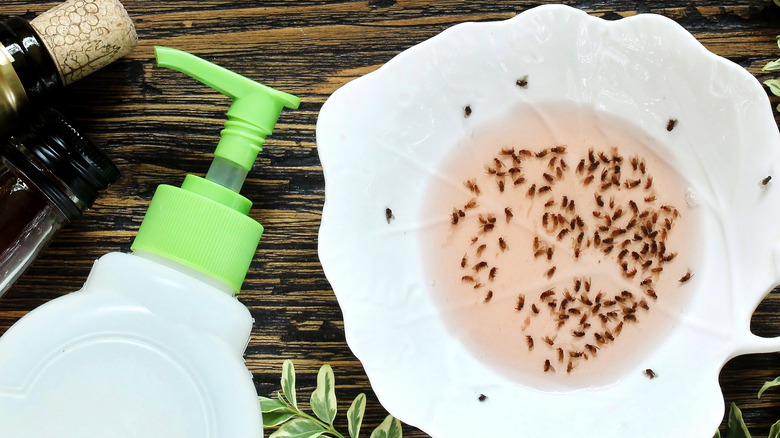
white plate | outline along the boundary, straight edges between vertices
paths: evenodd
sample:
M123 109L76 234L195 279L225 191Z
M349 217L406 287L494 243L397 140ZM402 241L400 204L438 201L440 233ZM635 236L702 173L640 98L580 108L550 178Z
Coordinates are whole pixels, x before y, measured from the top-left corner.
M609 22L572 8L553 5L535 8L503 22L461 24L397 56L380 69L341 88L323 106L317 126L317 141L326 181L326 199L319 239L319 257L343 311L348 344L363 364L381 404L394 416L437 437L606 437L712 436L725 411L717 375L725 362L736 355L780 350L780 340L759 338L749 333L749 320L757 304L780 280L778 256L780 197L776 179L763 186L763 178L777 175L780 139L765 91L746 70L709 52L679 25L664 17L648 14ZM619 369L573 385L565 373L538 375L509 372L471 344L437 296L437 274L430 269L430 232L449 226L447 210L439 217L429 216L432 186L448 182L442 166L488 132L517 132L513 119L521 110L539 115L551 141L571 141L555 129L568 127L564 119L545 121L552 105L569 105L574 128L593 123L610 138L610 118L629 119L636 137L687 180L687 205L679 205L685 216L696 219L688 233L698 249L688 265L694 277L680 289L683 298L659 307L659 335L643 335ZM466 164L479 174L483 162ZM666 129L670 118L679 121L671 132ZM648 379L645 369L652 369L658 377ZM525 77L528 86L517 85Z

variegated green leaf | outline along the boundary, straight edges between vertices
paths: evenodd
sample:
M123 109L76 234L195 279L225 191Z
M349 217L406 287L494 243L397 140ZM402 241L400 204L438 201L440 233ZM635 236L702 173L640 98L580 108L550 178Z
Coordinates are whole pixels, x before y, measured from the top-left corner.
M292 361L288 359L283 362L283 369L281 381L282 390L284 395L291 405L296 408L298 407L297 402L295 384L295 369Z
M780 69L780 59L774 61L772 61L766 64L762 69L764 71L772 71Z
M768 389L772 387L779 386L780 386L780 377L778 377L774 379L775 380L765 382L761 388L758 393L758 398L761 398L762 394Z
M348 426L348 431L351 438L358 438L365 411L366 403L366 395L362 393L355 398L347 412Z
M262 414L263 424L266 427L272 427L277 426L291 419L296 416L295 412L289 409L281 410L265 413Z
M280 400L268 398L267 397L259 396L258 398L260 403L261 409L263 413L271 412L279 410L288 409L286 404Z
M778 421L771 426L768 438L780 438L780 421Z
M263 424L267 427L272 427L283 423L294 417L297 414L287 406L282 400L272 399L260 396L259 398L262 414Z
M780 96L780 80L775 79L772 79L764 81L764 84L769 87L770 91L776 96Z
M720 431L716 431L716 432L713 438L721 438L721 436Z
M276 431L269 436L269 438L314 438L319 437L326 433L326 430L319 424L311 420L302 418L298 418L290 421L284 424Z
M403 438L402 429L400 421L396 419L391 415L388 415L385 419L371 434L370 438Z
M727 423L728 429L726 433L726 438L752 438L744 422L741 411L733 402L731 406Z
M320 368L317 378L317 387L311 396L310 403L312 409L318 418L327 424L332 425L337 413L337 402L335 392L335 379L333 371L330 365L325 364Z

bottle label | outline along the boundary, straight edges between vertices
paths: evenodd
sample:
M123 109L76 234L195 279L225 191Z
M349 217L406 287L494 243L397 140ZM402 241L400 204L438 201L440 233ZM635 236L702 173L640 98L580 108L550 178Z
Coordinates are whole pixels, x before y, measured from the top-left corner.
M17 75L12 63L13 59L5 47L0 46L0 135L8 134L20 121L20 115L29 103L24 87Z

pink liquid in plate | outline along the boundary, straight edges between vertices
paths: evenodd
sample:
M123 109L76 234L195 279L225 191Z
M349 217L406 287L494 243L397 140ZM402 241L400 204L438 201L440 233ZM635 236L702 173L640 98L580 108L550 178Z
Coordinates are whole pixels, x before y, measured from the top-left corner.
M551 104L540 107L519 107L504 119L479 127L471 137L458 144L439 168L439 177L430 183L423 214L425 226L422 249L436 301L449 330L480 360L522 384L547 390L567 390L612 383L628 371L652 366L643 362L649 352L661 345L692 291L686 276L694 275L699 243L697 208L686 203L687 181L656 152L655 140L628 122L602 112L571 104Z

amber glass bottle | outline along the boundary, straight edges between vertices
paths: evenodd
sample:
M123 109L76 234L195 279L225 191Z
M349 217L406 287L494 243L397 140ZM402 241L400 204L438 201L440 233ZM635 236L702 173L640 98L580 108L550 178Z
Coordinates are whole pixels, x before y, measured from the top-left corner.
M81 216L94 201L98 193L119 177L119 171L103 152L83 136L54 109L43 109L33 121L25 124L0 147L0 297L31 263L62 225Z
M137 37L132 21L119 0L68 0L28 21L20 17L0 17L0 297L10 287L63 224L80 216L94 200L98 192L118 177L117 169L102 152L80 134L56 111L46 108L53 92L90 74L128 53L136 45Z

